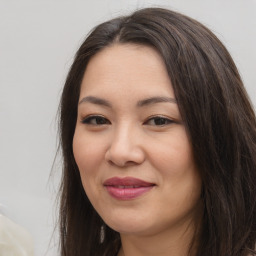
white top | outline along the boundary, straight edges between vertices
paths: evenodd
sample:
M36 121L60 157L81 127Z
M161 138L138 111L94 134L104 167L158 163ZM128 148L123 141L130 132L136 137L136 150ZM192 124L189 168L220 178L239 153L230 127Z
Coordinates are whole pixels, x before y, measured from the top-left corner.
M33 244L31 235L22 227L11 221L11 220L4 216L0 214L0 255L3 256L33 256L34 254Z

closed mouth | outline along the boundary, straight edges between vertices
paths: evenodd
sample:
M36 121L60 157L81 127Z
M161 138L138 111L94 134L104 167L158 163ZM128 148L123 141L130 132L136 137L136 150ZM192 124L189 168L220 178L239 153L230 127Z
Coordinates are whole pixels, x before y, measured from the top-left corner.
M130 177L121 178L117 177L112 177L114 178L107 179L103 184L106 188L109 194L116 199L121 200L129 200L134 199L151 190L156 184L149 182L144 181L136 178Z
M117 186L124 187L145 187L155 185L154 183L148 182L137 178L131 177L127 177L121 178L117 177L113 177L113 178L108 179L102 184L105 186L112 186L119 187Z

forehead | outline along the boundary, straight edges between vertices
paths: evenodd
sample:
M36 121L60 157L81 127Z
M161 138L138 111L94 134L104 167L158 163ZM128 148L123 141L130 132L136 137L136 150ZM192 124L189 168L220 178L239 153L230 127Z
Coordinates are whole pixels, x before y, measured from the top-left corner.
M132 44L119 44L117 43L105 48L94 56L90 60L85 71L81 87L81 94L92 94L96 93L107 94L112 92L124 94L134 93L138 95L141 93L160 94L164 93L173 94L171 83L163 60L159 53L153 48L149 46Z

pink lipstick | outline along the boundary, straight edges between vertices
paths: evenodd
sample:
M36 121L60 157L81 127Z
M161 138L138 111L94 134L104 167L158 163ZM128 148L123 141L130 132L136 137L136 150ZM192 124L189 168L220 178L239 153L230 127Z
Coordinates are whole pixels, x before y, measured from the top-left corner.
M117 177L112 177L114 178L107 179L103 184L106 188L109 194L113 197L120 200L129 200L134 199L151 190L155 185L155 184L144 181L136 178L130 177L121 178Z

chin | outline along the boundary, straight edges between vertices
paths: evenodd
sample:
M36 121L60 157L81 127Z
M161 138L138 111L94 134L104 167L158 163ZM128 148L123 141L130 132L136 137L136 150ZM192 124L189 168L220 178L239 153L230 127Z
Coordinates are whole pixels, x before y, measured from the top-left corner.
M110 220L106 221L106 224L111 228L117 232L121 234L131 234L136 235L134 234L141 235L151 234L153 228L152 227L150 222L145 220L140 219L136 219L132 217L133 218L123 218L119 219L115 218L115 220Z
M140 231L141 229L142 228L138 226L136 222L132 221L128 221L126 220L120 221L116 220L114 221L106 222L107 225L114 230L120 233L135 233Z

